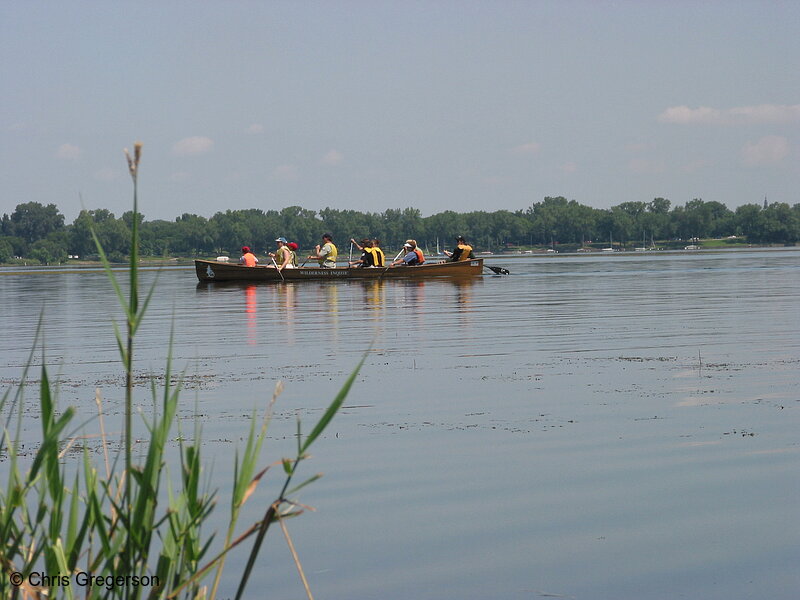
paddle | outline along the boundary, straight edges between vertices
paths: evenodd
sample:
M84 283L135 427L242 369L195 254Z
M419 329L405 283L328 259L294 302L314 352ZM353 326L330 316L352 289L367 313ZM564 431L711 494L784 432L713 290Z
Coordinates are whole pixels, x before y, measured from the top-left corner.
M278 266L276 261L275 261L274 257L271 257L271 259L283 282L285 282L285 279L283 275L282 274L281 270Z
M501 267L486 265L484 265L484 268L486 268L499 275L502 274L510 274L509 270L506 269Z
M388 270L392 265L392 263L398 259L404 251L404 249L401 249L400 251L393 260L388 264L379 277L380 280L382 277Z
M304 261L300 266L300 268L304 267L308 261L309 260L313 257L309 256L307 256L307 257ZM315 258L314 256L313 258Z

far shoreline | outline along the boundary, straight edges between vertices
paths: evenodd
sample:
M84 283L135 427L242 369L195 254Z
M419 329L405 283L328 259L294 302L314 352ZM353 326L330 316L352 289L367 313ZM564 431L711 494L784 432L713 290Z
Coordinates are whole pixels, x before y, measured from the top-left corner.
M670 254L691 254L699 252L742 251L799 248L796 244L705 244L700 240L696 248L676 247L660 247L638 250L634 248L614 248L613 252L605 251L601 248L585 248L580 251L572 245L571 249L563 244L558 250L539 247L527 250L509 250L498 252L485 252L479 253L481 257L494 259L513 258L536 258L556 256L562 257L611 256L646 256ZM54 264L42 264L32 259L16 259L10 262L0 263L0 274L8 274L19 272L14 269L22 269L40 272L54 270L62 271L66 269L86 270L103 269L103 263L99 260L69 259L65 262ZM138 263L144 268L180 268L191 267L195 260L213 260L218 257L205 256L189 257L142 257ZM129 262L110 262L112 270L123 270L128 268ZM428 255L427 260L435 261L444 260L446 257ZM346 266L347 260L342 259L339 262Z

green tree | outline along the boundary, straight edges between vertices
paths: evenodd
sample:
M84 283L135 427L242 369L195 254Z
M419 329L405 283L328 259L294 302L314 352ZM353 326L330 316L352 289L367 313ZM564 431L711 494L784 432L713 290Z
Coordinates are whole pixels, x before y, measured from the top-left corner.
M152 220L154 221L143 222L140 231L140 245L142 254L152 256L160 256L167 257L175 246L176 244L178 224L172 221L160 220Z
M30 257L37 260L42 264L48 265L64 263L67 259L67 252L68 236L65 231L53 231L44 239L38 240L32 244L29 253Z
M705 202L701 199L695 199L685 204L684 210L676 210L675 215L680 237L684 239L694 237L704 238L713 237L721 237L730 233L734 226L734 214L722 204L715 201Z
M4 228L10 227L9 234L20 237L30 244L45 237L52 232L64 229L64 216L60 214L56 205L52 204L45 206L35 201L23 204L19 204L9 218L8 223L4 223Z
M351 237L361 237L373 233L376 224L376 220L361 212L352 210L340 210L327 207L319 212L321 220L317 225L318 229L312 239L312 246L320 242L320 237L323 232L329 232L333 236L334 242L339 248L340 253L348 245Z
M14 256L12 243L5 237L0 237L0 263L5 263L10 261L10 259Z
M12 250L11 252L12 256L27 256L29 247L30 247L28 243L20 237L12 236L4 236L4 240L11 246Z
M665 239L671 237L672 233L671 228L670 202L668 199L657 197L647 204L647 213L643 219L643 225L646 231L648 231L652 239Z
M747 204L737 207L734 217L734 234L747 237L749 241L754 240L754 236L758 230L760 214L762 209L760 205L756 204Z
M497 246L516 245L523 243L527 236L528 230L530 226L529 222L521 214L516 214L506 210L500 210L486 215L486 222L484 227L488 228L489 235Z
M228 210L224 213L218 212L208 221L216 231L216 250L232 253L238 253L241 246L246 245L252 247L257 253L273 247L273 241L278 234L280 227L279 216L276 211L265 212L259 209L248 209L246 210Z
M428 245L434 248L438 239L440 250L451 248L454 242L454 238L459 235L463 236L468 240L472 240L472 234L467 225L467 221L464 214L451 211L446 211L424 218L427 234L427 241Z
M753 234L757 241L763 243L793 243L800 240L800 222L798 222L798 211L794 210L786 203L773 203L760 212L756 230Z
M684 209L680 214L681 217L680 222L682 233L681 237L685 239L690 238L698 238L707 236L708 226L708 213L706 212L703 199L695 199L686 203Z
M563 196L557 197L545 197L542 203L535 203L526 211L525 216L529 223L526 233L528 243L539 243L545 245L552 242L569 243L578 243L594 236L597 223L597 211L589 207L583 206L574 200L568 200Z
M281 230L281 234L289 240L297 243L302 248L310 248L314 246L322 232L322 222L316 217L316 211L305 209L299 206L291 206L285 208L280 211L280 218L282 225ZM369 232L360 234L364 235Z
M202 216L185 213L176 219L172 247L174 252L195 256L200 253L212 252L215 246L216 224L210 222Z
M622 203L613 209L611 209L621 211L627 218L620 216L619 220L624 224L624 231L620 231L621 241L629 242L632 240L638 240L645 236L645 232L648 221L647 203L636 201Z
M614 234L614 238L622 243L626 243L639 238L641 229L638 219L631 215L630 213L619 206L611 207L611 229Z
M8 237L13 236L14 232L12 222L8 214L3 214L3 216L0 220L0 236L4 236Z
M87 210L83 209L70 227L68 242L70 253L83 257L96 255L96 249L92 232L97 236L110 259L116 262L123 260L128 247L128 242L130 235L130 229L123 219L116 219L113 213L105 209Z

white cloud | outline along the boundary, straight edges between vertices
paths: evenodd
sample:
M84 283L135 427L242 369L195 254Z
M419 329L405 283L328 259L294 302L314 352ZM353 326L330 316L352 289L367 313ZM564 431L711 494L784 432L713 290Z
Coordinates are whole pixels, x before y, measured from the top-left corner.
M685 105L668 108L658 116L658 120L665 123L682 124L701 124L724 125L753 124L784 124L800 122L800 104L794 105L784 105L762 104L763 105L735 107L726 109L706 107L691 108Z
M281 181L294 181L298 179L299 172L297 166L293 165L280 165L273 170L272 175L273 179Z
M326 165L335 166L339 164L344 160L344 156L338 150L333 149L326 153L323 157L321 162Z
M781 136L771 135L762 138L754 142L749 142L742 148L741 152L742 162L749 167L779 164L790 153L790 145L787 139Z
M721 118L721 112L717 109L706 107L701 107L694 109L684 105L669 108L659 115L658 120L662 122L682 124L699 123L718 123Z
M520 154L538 154L541 149L541 144L534 142L530 142L519 145L513 148L513 152Z
M214 142L210 138L201 136L195 136L182 139L174 144L172 149L172 153L177 156L184 156L204 154L212 150Z
M67 160L77 160L81 157L82 153L81 149L74 145L68 143L64 143L57 149L56 154L57 158Z
M257 123L253 123L245 130L247 134L251 135L255 135L260 134L264 132L264 125Z

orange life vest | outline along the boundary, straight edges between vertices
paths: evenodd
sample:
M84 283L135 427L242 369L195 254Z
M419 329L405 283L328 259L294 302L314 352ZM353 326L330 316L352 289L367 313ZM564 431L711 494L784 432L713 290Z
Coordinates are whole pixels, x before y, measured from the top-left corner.
M255 267L256 265L256 258L254 254L252 253L247 253L243 255L244 264L249 267Z
M425 261L424 256L421 250L418 247L414 249L414 251L417 255L418 259L418 263L416 263L422 265Z

